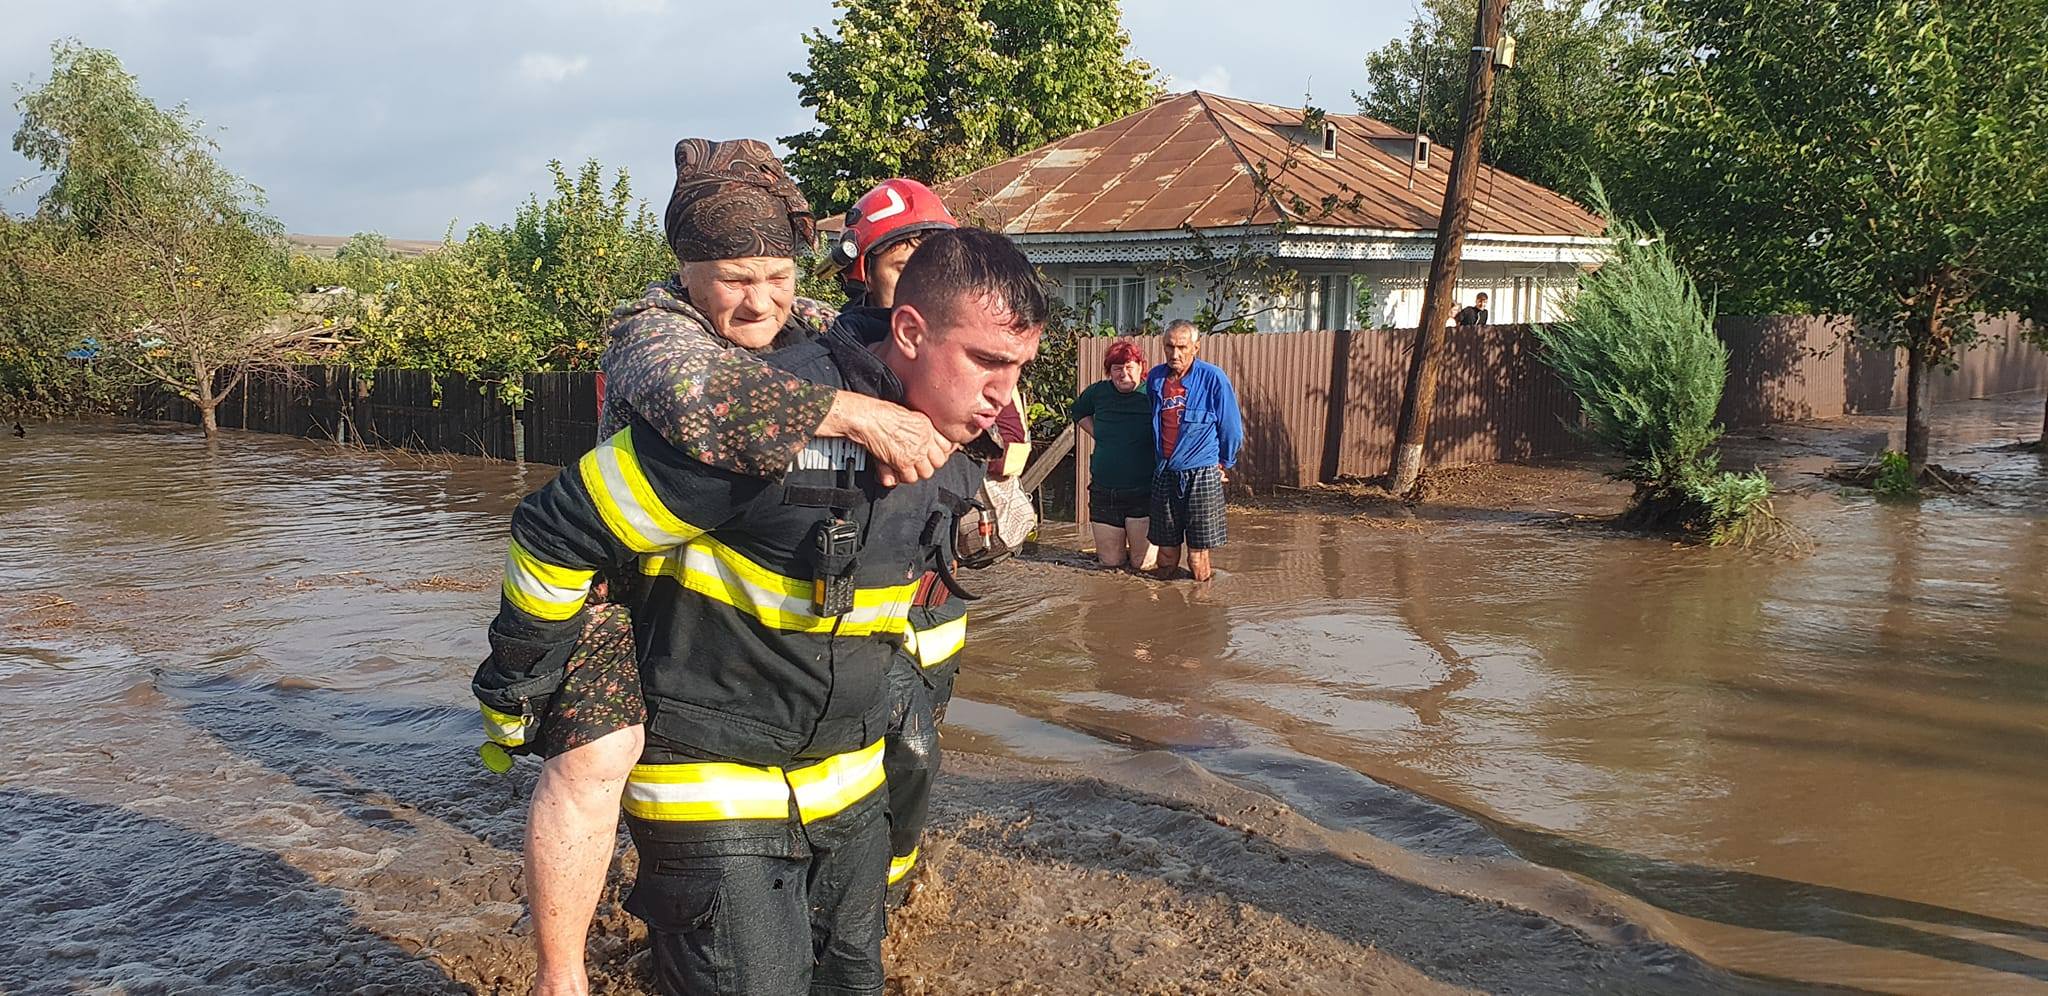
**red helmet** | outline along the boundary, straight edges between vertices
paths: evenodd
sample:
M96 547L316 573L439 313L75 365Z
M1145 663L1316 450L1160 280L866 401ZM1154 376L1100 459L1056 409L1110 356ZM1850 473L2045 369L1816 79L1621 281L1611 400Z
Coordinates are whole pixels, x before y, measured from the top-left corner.
M831 264L842 272L845 279L858 283L866 283L865 262L870 254L918 233L959 227L957 222L936 193L924 184L912 179L892 178L882 182L861 196L845 214L845 229L834 241L829 254Z

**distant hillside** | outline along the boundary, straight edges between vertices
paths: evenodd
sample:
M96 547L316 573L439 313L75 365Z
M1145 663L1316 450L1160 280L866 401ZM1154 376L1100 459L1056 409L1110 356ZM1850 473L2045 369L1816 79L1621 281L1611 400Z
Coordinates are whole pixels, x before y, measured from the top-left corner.
M333 257L350 236L290 234L285 237L292 248L310 255L325 258ZM396 254L406 256L418 256L440 249L444 243L436 241L389 239L386 244Z

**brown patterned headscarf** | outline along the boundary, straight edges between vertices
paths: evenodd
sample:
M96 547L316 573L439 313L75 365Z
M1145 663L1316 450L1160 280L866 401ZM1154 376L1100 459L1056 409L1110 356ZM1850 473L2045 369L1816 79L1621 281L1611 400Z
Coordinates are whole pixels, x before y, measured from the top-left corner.
M767 144L755 140L714 141L690 137L675 145L676 183L663 220L667 239L679 262L766 256L792 257L812 243L816 232L809 204Z

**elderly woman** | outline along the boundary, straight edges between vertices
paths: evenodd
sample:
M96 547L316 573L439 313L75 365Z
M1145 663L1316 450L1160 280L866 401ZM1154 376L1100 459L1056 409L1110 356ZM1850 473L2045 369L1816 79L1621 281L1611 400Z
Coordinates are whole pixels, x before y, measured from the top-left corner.
M814 231L809 206L767 145L756 141L683 140L675 146L676 184L664 216L665 234L679 264L675 275L619 309L601 362L608 379L599 432L602 440L638 418L701 463L749 476L778 478L813 437L838 436L858 442L905 483L928 477L949 458L951 447L923 416L868 396L822 387L772 369L752 353L815 335L831 309L795 296L796 253L810 246ZM643 748L647 713L639 683L629 619L619 605L593 605L587 612L583 639L566 663L559 687L538 692L504 687L487 661L475 684L494 743L546 757L532 800L527 830L526 871L538 958L534 994L586 992L585 936L614 851L622 788ZM546 591L547 571L522 564L516 545L507 569L505 600L517 607L530 590ZM520 654L520 633L491 633L494 659Z
M1132 340L1121 340L1111 345L1104 362L1106 377L1082 391L1071 408L1074 421L1096 441L1090 460L1089 504L1091 524L1100 564L1112 568L1128 565L1137 570L1153 570L1156 551L1148 539L1150 491L1155 455L1151 400L1144 389L1145 370L1140 349Z

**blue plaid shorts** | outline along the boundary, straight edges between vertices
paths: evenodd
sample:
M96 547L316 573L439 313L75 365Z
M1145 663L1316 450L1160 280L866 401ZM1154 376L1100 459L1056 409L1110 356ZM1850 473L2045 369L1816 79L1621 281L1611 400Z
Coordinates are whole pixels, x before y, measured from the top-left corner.
M1189 471L1175 471L1163 467L1155 474L1152 486L1149 538L1154 545L1164 548L1176 547L1184 543L1191 549L1211 549L1222 546L1227 540L1223 483L1219 468L1212 466Z

